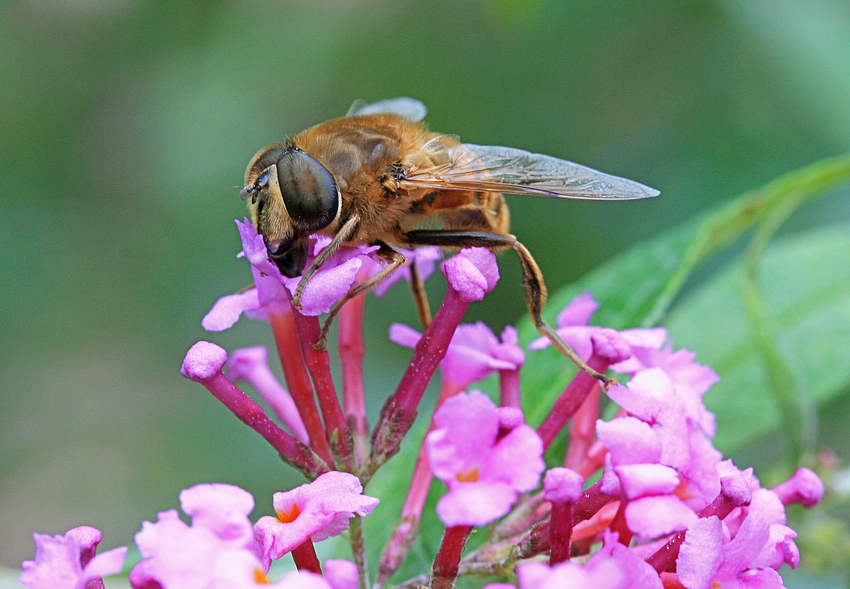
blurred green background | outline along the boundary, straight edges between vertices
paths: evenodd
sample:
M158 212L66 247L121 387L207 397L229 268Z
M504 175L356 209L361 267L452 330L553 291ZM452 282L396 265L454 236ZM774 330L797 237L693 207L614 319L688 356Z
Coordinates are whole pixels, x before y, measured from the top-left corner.
M266 514L270 493L302 482L257 435L240 425L202 389L177 372L186 350L198 339L209 339L227 348L271 342L264 325L244 321L225 334L205 334L199 321L215 300L251 283L233 221L245 213L237 191L246 163L257 149L321 121L343 115L352 101L408 95L426 103L430 127L474 143L508 145L565 158L658 187L663 196L645 202L580 204L509 196L514 231L536 256L553 291L633 243L793 168L850 149L850 5L845 0L613 1L597 3L519 0L401 2L344 0L334 2L264 1L27 0L0 5L0 330L0 564L14 567L33 554L32 532L59 533L84 523L103 529L106 548L129 543L143 520L175 505L179 490L199 482L231 482L254 492ZM392 390L410 353L385 342L391 321L415 322L414 307L403 287L367 305L368 388L379 399ZM516 258L505 254L501 286L469 314L498 330L525 313ZM848 217L846 192L820 201L792 219L787 231Z

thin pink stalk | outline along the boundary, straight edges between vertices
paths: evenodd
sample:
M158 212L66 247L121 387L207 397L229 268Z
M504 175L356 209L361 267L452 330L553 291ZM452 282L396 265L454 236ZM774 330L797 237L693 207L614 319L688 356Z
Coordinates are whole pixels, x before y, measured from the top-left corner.
M366 408L363 381L363 360L364 354L363 335L363 310L365 302L365 296L361 294L350 301L342 307L338 316L338 342L342 374L343 402L344 413L350 424L354 441L354 451L357 464L361 467L365 464L368 457L369 428L366 416Z
M467 540L472 530L472 526L454 526L446 529L443 539L432 568L431 589L452 589L457 578L461 556Z
M256 431L274 447L283 459L313 478L329 470L327 464L309 448L299 442L266 416L264 410L229 380L221 371L227 357L223 349L206 342L198 342L187 354L181 372L186 377L205 386L209 391L244 423Z
M584 491L574 505L573 516L573 525L589 519L607 504L619 498L601 492L602 481L600 480Z
M579 372L556 401L552 410L538 429L539 434L544 441L544 448L548 448L569 419L573 417L587 397L600 383L583 371ZM628 358L631 354L631 350L622 338L615 332L608 333L601 332L591 336L592 352L587 364L597 372L603 373L612 365Z
M747 505L751 502L751 494L746 480L740 475L731 475L721 478L721 491L714 501L698 513L700 518L715 516L722 520L735 508ZM675 533L666 544L645 561L660 573L675 570L675 565L682 543L686 537L687 530Z
M586 478L601 466L594 463L592 469L587 464L589 460L589 452L596 439L596 421L599 417L600 391L599 387L594 387L588 394L574 415L570 423L569 434L569 443L563 466L581 473Z
M472 301L480 300L496 286L499 276L494 253L484 248L468 248L444 262L440 268L447 280L448 289L437 313L416 346L413 358L396 391L385 403L373 434L371 469L367 476L399 450L402 439L415 420L418 405L435 370L444 357L454 334L467 308Z
M352 461L353 443L350 431L337 395L330 370L330 363L327 351L314 348L313 344L319 340L321 333L318 317L303 315L299 312L295 311L293 315L303 358L313 383L324 420L326 433L328 440L335 442L335 449L343 464L347 466L349 470L354 470Z
M573 525L572 519L573 503L553 503L550 519L549 535L550 547L551 547L549 564L552 566L570 559L570 547Z
M519 381L519 369L513 370L499 370L500 394L500 405L503 407L513 407L521 409L521 403Z
M296 566L299 571L306 571L321 575L322 573L320 562L316 554L314 546L311 540L307 540L291 551L292 556Z
M440 361L444 358L450 342L469 304L457 291L450 287L437 313L415 348L414 355L394 394L390 396L384 405L373 434L372 445L372 466L373 470L399 451L401 441L415 420L418 405L430 380Z
M598 381L583 371L579 371L567 387L554 403L552 411L548 414L537 430L544 444L544 448L548 448L569 419L573 417L581 405L594 389L598 389ZM608 364L592 356L587 364L592 368L601 373L608 369Z
M629 503L624 497L620 502L618 509L609 527L609 529L618 533L618 542L623 545L628 547L633 536L633 532L629 528L626 519L626 509Z
M329 465L334 469L334 459L325 436L325 431L313 395L312 384L300 350L300 344L292 310L290 308L278 313L269 313L269 319L287 385L300 414L310 439L310 447Z

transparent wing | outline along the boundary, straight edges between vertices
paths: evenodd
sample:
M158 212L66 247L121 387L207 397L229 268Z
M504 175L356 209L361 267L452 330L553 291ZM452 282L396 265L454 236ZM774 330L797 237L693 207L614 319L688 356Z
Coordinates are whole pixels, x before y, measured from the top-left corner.
M426 187L444 189L485 191L527 195L589 200L636 199L658 196L659 191L634 181L603 173L582 165L548 156L506 147L453 144L453 136L439 136L421 148L431 163L427 166L413 167L407 170L401 183L402 188Z
M426 115L427 110L423 103L417 100L406 97L399 97L397 98L386 99L371 103L367 103L362 100L356 100L349 109L346 116L388 113L402 115L414 121L422 121Z

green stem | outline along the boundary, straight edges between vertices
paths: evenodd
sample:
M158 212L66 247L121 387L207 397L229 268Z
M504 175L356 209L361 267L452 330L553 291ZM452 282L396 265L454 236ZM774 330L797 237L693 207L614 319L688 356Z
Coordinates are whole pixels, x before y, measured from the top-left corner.
M816 409L813 399L794 372L786 355L780 347L780 331L766 309L763 298L757 283L759 263L769 242L784 221L806 201L810 195L803 194L798 198L788 198L772 209L757 229L744 256L744 274L742 282L743 301L755 349L763 365L769 389L781 414L782 430L788 433L791 453L789 464L799 464L803 455L812 453L815 445L816 427Z
M784 175L753 191L736 198L725 207L701 222L695 236L690 242L676 268L669 277L658 295L652 308L643 321L643 326L656 326L662 319L687 280L698 265L710 256L735 240L770 215L775 209L785 207L790 201L795 208L850 180L850 153L828 158Z
M369 576L363 530L363 520L361 516L356 515L348 521L350 521L350 541L353 558L358 570L358 589L368 589L369 585Z

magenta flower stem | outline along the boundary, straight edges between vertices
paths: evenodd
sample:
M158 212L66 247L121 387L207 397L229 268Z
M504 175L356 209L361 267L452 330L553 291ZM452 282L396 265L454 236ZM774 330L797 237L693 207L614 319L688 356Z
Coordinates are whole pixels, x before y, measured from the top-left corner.
M596 421L599 416L600 397L601 393L599 387L594 387L589 393L574 415L570 423L569 434L569 443L565 457L564 466L580 473L585 479L589 477L601 467L601 463L594 459L590 451L596 440Z
M574 504L573 515L573 525L589 519L607 504L618 498L601 493L602 481L600 480L583 492L578 501Z
M336 392L330 370L329 356L326 350L320 350L313 347L313 343L319 340L321 333L318 317L306 316L294 310L293 315L304 361L313 383L324 420L327 438L333 444L340 461L351 470L355 470L352 461L353 441Z
M311 448L329 465L334 468L333 456L325 436L325 431L314 400L311 381L300 351L300 345L294 319L291 308L279 313L269 313L269 318L286 382L309 436Z
M372 464L372 472L398 451L403 437L412 425L417 413L417 407L432 376L440 361L444 358L450 342L469 304L450 286L437 313L415 348L414 355L394 394L387 400L382 409L381 415L373 433Z
M747 505L751 502L751 494L746 480L737 474L721 478L721 491L714 501L699 512L699 518L715 516L722 520L735 508ZM659 573L674 569L682 543L685 539L686 531L681 531L672 536L665 545L645 560Z
M618 533L618 542L623 545L628 547L633 537L633 533L629 528L626 519L626 508L629 502L624 498L622 498L616 513L609 527L609 529Z
M363 310L366 297L362 294L349 301L342 307L338 316L338 343L342 374L343 402L344 413L350 424L354 441L354 453L358 466L363 467L368 457L369 430L366 414L366 408L363 381L363 360L364 354L363 335Z
M472 526L461 526L448 527L444 534L443 539L432 568L431 589L452 589L458 576L460 559L468 538L472 530Z
M572 519L573 503L553 503L550 519L549 537L551 549L549 562L550 566L566 561L570 559L570 547L573 525Z
M548 448L569 419L576 413L583 402L594 388L598 387L598 381L583 371L579 371L555 402L552 410L546 417L537 430L544 444L544 448ZM596 361L592 356L588 363L595 371L602 373L608 368L606 364Z
M513 370L499 370L500 396L500 405L503 407L513 407L521 409L521 402L519 382L519 369Z
M291 553L296 566L299 571L305 571L321 575L322 573L320 563L316 554L312 541L309 539L293 549Z
M284 460L297 468L310 477L314 478L329 470L327 464L309 449L283 430L269 418L265 414L264 410L234 385L221 371L210 378L200 382L221 402L244 423L253 429L271 444Z

